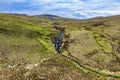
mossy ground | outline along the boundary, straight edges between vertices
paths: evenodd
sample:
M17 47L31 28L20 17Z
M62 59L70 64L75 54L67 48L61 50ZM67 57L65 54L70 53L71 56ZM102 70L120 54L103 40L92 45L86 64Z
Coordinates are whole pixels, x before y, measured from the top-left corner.
M49 80L63 80L61 79L68 80L108 80L106 79L113 80L119 80L118 78L110 77L103 75L97 74L91 71L97 69L102 70L106 70L116 72L120 70L119 54L120 50L119 51L120 35L119 36L120 31L119 22L117 18L113 19L109 19L107 22L105 18L102 19L77 20L60 18L51 20L47 18L35 17L33 17L22 15L17 16L12 14L0 14L0 79L13 80L25 80L29 79L36 80L44 79ZM88 69L91 69L89 70L79 68L71 61L65 58L60 56L54 49L54 45L51 40L51 35L55 34L57 32L54 28L52 24L52 23L56 21L60 26L60 27L64 27L66 29L66 33L70 33L70 42L68 50L72 56L74 56L78 62L82 63L83 65L93 67ZM35 65L30 68L26 70L26 67L30 67L30 65ZM68 55L70 54L65 54Z

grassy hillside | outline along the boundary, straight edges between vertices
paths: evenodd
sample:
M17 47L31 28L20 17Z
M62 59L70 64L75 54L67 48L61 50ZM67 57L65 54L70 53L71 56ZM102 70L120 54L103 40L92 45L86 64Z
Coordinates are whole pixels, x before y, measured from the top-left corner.
M52 34L52 29L47 28L43 28L45 27L41 25L43 24L35 24L35 22L31 22L29 17L25 16L20 16L4 14L0 14L0 20L1 18L0 23L1 23L0 26L0 45L1 43L0 49L1 55L0 53L1 57L1 63L6 64L6 62L5 62L7 59L7 63L15 62L19 61L18 59L24 60L25 58L25 61L30 62L39 61L35 58L39 58L40 53L45 53L46 50L43 49L45 49L40 42L37 41L37 38L41 38L39 39L46 41L50 41L49 39L49 35ZM5 61L3 56L5 56Z
M109 80L119 80L120 78L120 25L119 21L120 16L104 17L90 19L84 20L80 20L64 18L52 15L52 16L45 15L39 16L40 15L35 16L31 16L16 14L2 14L1 12L0 17L0 79L3 80L30 80L28 79L35 80ZM62 28L66 29L65 30L65 31L63 39L63 47L60 53L56 52L54 49L54 39L58 34L58 30Z

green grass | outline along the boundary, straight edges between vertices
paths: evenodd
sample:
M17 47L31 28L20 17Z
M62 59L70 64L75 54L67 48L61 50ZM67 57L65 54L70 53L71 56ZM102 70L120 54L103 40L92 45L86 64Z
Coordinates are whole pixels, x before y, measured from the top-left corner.
M45 79L56 80L63 80L61 79L70 80L77 80L81 79L86 80L100 80L113 79L118 80L120 79L114 77L120 77L120 73L117 73L120 69L118 62L119 56L119 50L119 46L118 46L120 42L119 36L120 37L119 33L120 28L119 17L101 18L99 18L84 20L66 19L62 18L50 19L48 18L28 16L22 15L4 14L0 14L0 75L0 79L4 79L7 77L9 77L9 79L14 80L13 78L20 80L23 79L39 79L43 76L47 78ZM54 49L54 45L51 40L52 35L54 38L58 31L54 28L53 27L53 23L56 22L60 27L65 28L66 33L70 34L68 51L69 51L71 55L75 57L76 60L82 64L83 68L82 68L78 65L74 64L74 62L63 57L58 54L55 53L57 53ZM34 64L40 64L31 70L25 69L26 65L31 65ZM13 68L9 68L7 67L11 65L18 65L17 67ZM69 56L69 55L66 50L63 54L67 56ZM114 74L111 74L112 71L114 71ZM64 42L67 39L64 39L63 44ZM109 76L114 76L112 77L107 77ZM27 74L30 73L29 75Z
M37 40L41 43L39 44L42 44L45 49L52 52L53 50L54 52L54 48L52 44L50 43L52 42L45 42L47 41L40 39L38 36Z
M20 60L24 60L22 61L29 63L34 63L38 61L39 61L40 57L42 57L42 54L46 53L46 47L42 44L46 43L48 47L53 46L50 43L50 39L49 35L53 33L52 29L48 28L42 26L42 24L35 24L34 18L32 23L32 21L29 21L29 17L23 16L18 16L18 17L14 15L2 14L0 14L0 39L1 37L0 42L1 46L0 47L0 55L4 55L0 57L1 63L6 65L16 63L23 62ZM4 57L8 60L6 64L6 61L4 61ZM41 42L38 41L38 37L40 41L41 39Z
M110 43L108 42L107 38L103 37L101 37L101 35L97 33L95 33L93 34L95 39L98 44L105 52L109 52L109 54L112 50L112 47Z

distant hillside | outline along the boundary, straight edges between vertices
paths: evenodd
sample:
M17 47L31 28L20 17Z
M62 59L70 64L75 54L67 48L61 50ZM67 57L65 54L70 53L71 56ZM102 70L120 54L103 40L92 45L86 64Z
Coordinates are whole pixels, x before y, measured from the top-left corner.
M41 17L46 18L44 17L49 18L61 18L59 16L47 14L43 14L39 15L35 15L34 17Z
M30 16L23 14L6 14L0 13L0 80L119 80L120 78L120 17L119 15L107 17L100 17L89 19L82 20L66 18L54 15L46 14L40 15ZM58 36L60 30L63 30L63 38L62 45L60 51L55 51L54 47L54 43L56 39Z

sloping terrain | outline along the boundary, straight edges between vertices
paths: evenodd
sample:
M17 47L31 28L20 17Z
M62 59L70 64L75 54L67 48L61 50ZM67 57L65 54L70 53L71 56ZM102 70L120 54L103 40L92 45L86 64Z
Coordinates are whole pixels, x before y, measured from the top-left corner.
M120 16L106 17L100 18L96 18L85 20L80 20L64 18L52 15L31 16L16 14L0 14L0 79L3 80L119 80L120 78L120 24L119 22ZM54 37L58 36L58 31L62 28L65 30L63 40L63 47L60 52L56 52L54 49ZM67 44L67 48L65 47Z

